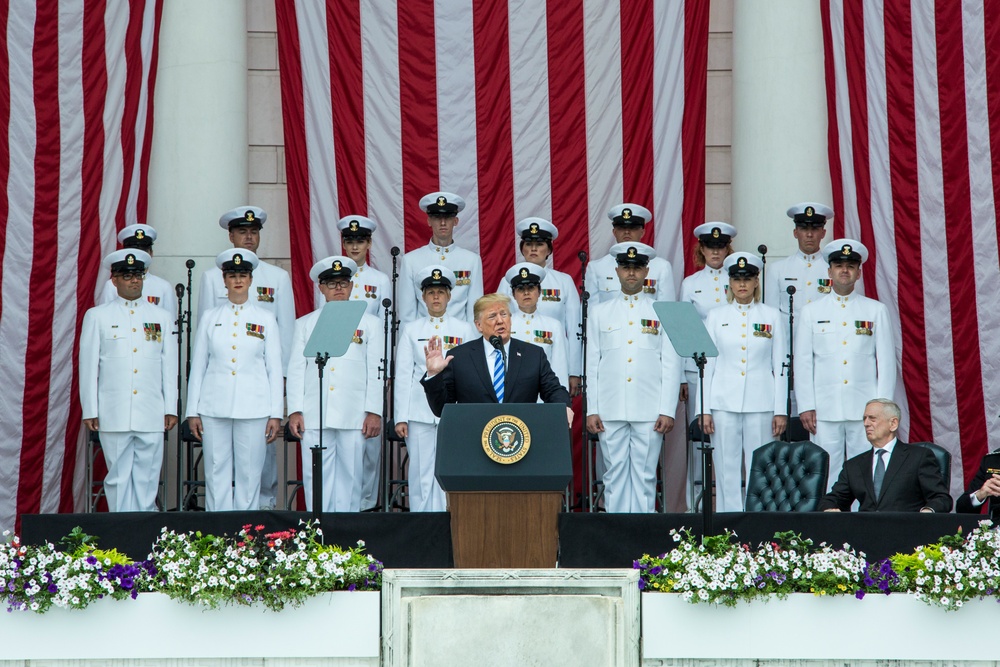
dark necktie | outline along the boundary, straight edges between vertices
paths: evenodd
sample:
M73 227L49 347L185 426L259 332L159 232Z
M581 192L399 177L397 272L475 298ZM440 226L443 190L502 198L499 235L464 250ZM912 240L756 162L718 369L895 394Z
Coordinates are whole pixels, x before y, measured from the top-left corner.
M880 449L875 452L878 458L875 467L873 480L876 501L880 496L883 482L885 476L886 468L883 456L886 453L884 449Z

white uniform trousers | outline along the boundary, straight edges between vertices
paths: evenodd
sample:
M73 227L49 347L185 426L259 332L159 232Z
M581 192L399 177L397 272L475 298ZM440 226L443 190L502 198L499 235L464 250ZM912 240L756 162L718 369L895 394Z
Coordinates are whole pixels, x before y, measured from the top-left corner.
M744 471L749 468L754 450L762 445L772 441L772 426L773 414L764 412L739 413L717 410L711 410L716 432L710 437L714 448L716 512L739 512L744 510L745 496L742 485Z
M265 456L267 418L247 419L233 419L202 416L203 432L203 457L206 481L206 510L211 511L238 510L258 510L261 473Z
M439 512L446 511L446 496L435 477L437 425L409 420L406 443L409 462L408 469L409 507L411 512Z
M277 497L278 480L278 476L276 456L276 444L281 441L278 440L274 443L268 444L265 451L265 456L260 481L259 508L263 510L275 509Z
M379 483L381 479L381 436L365 439L363 450L363 473L361 482L362 486L360 505L361 509L369 509L375 507L379 501Z
M152 432L99 432L101 446L108 470L104 480L104 489L110 512L135 511L154 511L162 462L164 431Z
M359 512L362 506L362 489L363 459L366 440L359 429L337 429L325 428L323 432L322 466L323 474L323 512ZM320 429L307 429L302 436L301 443L303 481L307 511L313 511L312 484L312 447L319 444Z
M820 446L829 453L830 462L827 491L831 490L839 475L846 459L856 456L869 450L871 446L867 439L862 420L840 421L826 421L816 420L816 434L811 435L811 441Z
M607 467L603 474L605 506L608 513L652 513L655 507L656 464L661 452L663 436L654 431L655 422L640 422L636 423L603 420L605 431L599 434L602 456Z

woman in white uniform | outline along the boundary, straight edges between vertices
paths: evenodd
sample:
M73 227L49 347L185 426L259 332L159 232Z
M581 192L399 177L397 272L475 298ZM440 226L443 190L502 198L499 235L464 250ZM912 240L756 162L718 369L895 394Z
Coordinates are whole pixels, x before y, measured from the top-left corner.
M759 274L762 267L760 259L748 253L740 252L728 256L723 265L729 276L727 304L708 313L706 326L720 354L709 359L706 365L704 390L705 410L703 430L711 436L715 451L716 506L719 512L742 511L744 504L742 485L745 460L748 465L754 449L778 438L785 430L787 423L785 404L787 381L781 370L788 349L783 320L778 310L760 302Z
M231 248L219 254L215 264L221 269L229 302L206 311L199 322L192 353L187 415L191 432L202 439L206 480L206 510L253 510L258 508L261 475L267 446L274 441L280 430L283 407L282 357L277 322L272 314L248 298L258 257L244 248Z

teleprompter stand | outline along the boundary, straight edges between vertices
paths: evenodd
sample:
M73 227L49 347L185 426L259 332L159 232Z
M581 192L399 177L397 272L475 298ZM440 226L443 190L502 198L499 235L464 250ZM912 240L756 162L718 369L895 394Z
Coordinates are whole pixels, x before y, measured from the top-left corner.
M365 304L360 302L344 301L331 301L324 305L311 335L304 348L303 356L314 359L317 366L319 389L318 393L319 437L317 445L311 448L312 484L312 501L313 517L319 521L323 506L323 468L322 463L323 433L325 423L324 400L324 383L323 378L325 366L329 359L343 356L348 350L365 310Z
M683 358L692 358L698 367L699 377L699 413L702 417L705 413L704 396L704 380L707 357L718 357L718 351L693 304L688 302L657 302L652 305L677 354ZM712 490L713 470L713 445L703 439L700 448L703 458L703 492L702 503L704 536L715 535L713 522L714 506ZM704 434L703 417L699 424Z
M565 405L561 404L449 404L444 407L437 436L436 478L447 493L451 523L454 563L456 568L553 568L557 565L558 542L557 518L564 500L564 493L572 477L572 466ZM523 422L530 444L522 458L513 463L500 463L489 457L483 443L496 430L515 420ZM489 427L498 418L500 423Z

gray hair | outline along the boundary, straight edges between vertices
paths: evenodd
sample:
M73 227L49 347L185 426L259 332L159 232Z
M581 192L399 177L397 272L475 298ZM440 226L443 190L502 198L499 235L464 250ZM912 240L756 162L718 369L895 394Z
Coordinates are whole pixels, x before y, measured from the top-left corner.
M866 406L873 404L878 404L882 406L883 416L890 419L894 418L898 420L901 419L901 412L900 408L896 403L889 399L883 398L877 398L869 400L866 404Z

